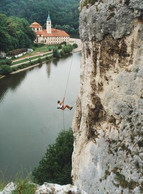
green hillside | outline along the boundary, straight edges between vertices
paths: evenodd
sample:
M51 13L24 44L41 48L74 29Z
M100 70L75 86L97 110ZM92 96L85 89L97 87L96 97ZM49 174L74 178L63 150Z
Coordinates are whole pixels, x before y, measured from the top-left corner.
M24 18L29 21L29 23L36 21L42 25L44 26L49 12L51 17L53 27L61 29L66 30L70 35L75 37L78 36L78 21L79 13L78 8L80 0L30 0L1 0L0 3L0 13L4 13L8 16L15 16Z
M36 37L35 38L35 33L33 32L29 26L29 24L24 18L12 17L7 17L6 15L2 14L0 14L0 51L3 51L7 52L14 49L19 48L28 48L32 46L34 41Z

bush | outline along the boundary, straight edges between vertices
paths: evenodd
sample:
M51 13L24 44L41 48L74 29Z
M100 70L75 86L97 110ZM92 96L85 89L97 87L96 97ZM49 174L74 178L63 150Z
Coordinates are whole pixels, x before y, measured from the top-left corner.
M61 45L65 45L65 47L67 43L65 41L61 43L59 44Z
M64 52L62 51L60 51L60 55L63 56L64 56Z
M12 67L12 71L17 71L18 69L18 67L14 66L16 67Z
M6 65L6 61L4 60L0 60L0 67L2 65Z
M50 59L47 55L46 58L46 60L49 60Z
M19 48L21 49L16 49L8 52L8 56L14 56L20 54L24 52L27 52L27 49L25 48Z
M53 57L61 58L59 57L61 57L59 52L58 49L55 48L53 51Z
M27 181L29 180L24 179L22 180L20 180L18 181L16 190L11 193L14 194L35 194L36 190L36 186L33 184L29 182Z
M35 64L34 61L31 61L31 65L34 65Z
M10 59L6 59L4 60L0 60L0 66L3 65L10 65L8 66L12 65L12 61Z
M39 184L43 184L44 182L48 182L60 184L67 184L72 182L71 177L71 160L73 148L73 136L71 128L69 131L63 131L61 132L56 140L56 143L52 145L49 145L49 146L45 155L40 162L38 167L34 169L34 170L32 173L35 182Z
M6 59L6 64L10 66L12 65L12 60L8 59Z
M3 75L7 75L11 73L12 72L12 68L8 65L1 65L0 68L0 74Z
M68 53L72 52L73 48L72 45L66 45L68 46L64 46L62 49L62 50L64 53Z
M37 62L40 63L42 62L42 59L40 58L38 58Z
M79 47L78 46L76 43L75 43L72 45L74 49Z
M98 0L86 0L83 2L83 6L87 6L89 4L93 5L95 2L98 2Z
M45 45L46 44L40 43L36 43L35 42L34 47L41 47Z
M62 49L62 46L60 45L58 45L58 49Z

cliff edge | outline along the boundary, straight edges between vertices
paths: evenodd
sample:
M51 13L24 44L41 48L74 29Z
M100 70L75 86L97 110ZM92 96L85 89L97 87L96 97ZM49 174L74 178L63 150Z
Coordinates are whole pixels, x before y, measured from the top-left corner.
M74 141L73 164L72 176L75 185L90 194L129 194L134 193L136 194L143 193L142 171L143 163L143 61L143 2L139 0L97 0L93 1L87 0L82 0L80 14L80 35L82 42L82 54L80 80L80 92L76 104L76 110L73 121Z

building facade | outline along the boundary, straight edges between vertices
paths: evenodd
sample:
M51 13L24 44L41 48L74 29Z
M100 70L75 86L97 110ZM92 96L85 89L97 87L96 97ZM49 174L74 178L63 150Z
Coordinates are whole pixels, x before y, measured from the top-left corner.
M46 22L46 29L42 29L42 27L39 23L35 22L30 25L31 29L36 32L36 38L35 43L42 43L50 45L53 44L59 44L63 42L67 42L65 43L69 44L69 40L70 38L69 33L68 35L65 31L57 29L51 27L51 20L49 14Z

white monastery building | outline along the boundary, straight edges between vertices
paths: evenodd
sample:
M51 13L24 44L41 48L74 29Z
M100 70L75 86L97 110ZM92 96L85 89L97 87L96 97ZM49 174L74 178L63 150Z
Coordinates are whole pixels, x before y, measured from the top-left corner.
M31 27L33 31L35 31L37 37L36 38L35 42L38 43L42 43L50 45L53 44L59 44L63 42L67 42L65 43L69 44L69 40L70 38L69 33L68 35L65 31L57 29L51 28L51 20L49 14L47 20L46 25L46 29L42 29L42 27L39 23L35 22L30 25L30 27Z

